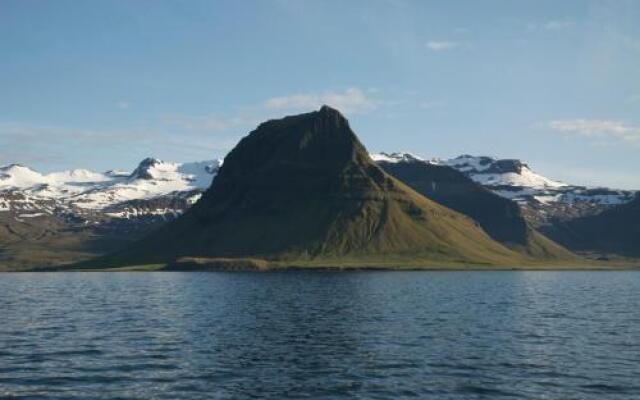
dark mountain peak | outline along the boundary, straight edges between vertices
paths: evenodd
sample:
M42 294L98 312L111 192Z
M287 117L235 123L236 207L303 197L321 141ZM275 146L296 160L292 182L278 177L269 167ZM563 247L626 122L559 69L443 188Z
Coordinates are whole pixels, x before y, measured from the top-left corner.
M144 159L139 163L139 167L145 167L152 166L157 164L162 163L162 160L152 157L148 157Z
M29 167L23 164L19 163L11 163L11 164L1 167L0 166L0 170L5 171L9 171L17 169L24 169L36 172L35 171Z
M500 174L507 173L512 173L521 174L523 169L529 169L528 165L517 159L498 159L493 157L483 156L476 156L465 154L448 161L447 164L452 166L466 173Z
M454 160L477 160L480 164L485 165L493 162L496 161L496 158L487 156L476 156L469 154L462 154L462 155L455 157Z
M495 160L490 167L490 168L485 171L487 173L512 173L521 174L523 168L528 168L528 165L517 159L502 159L498 160Z
M19 163L12 163L5 166L1 167L0 168L1 169L9 169L17 167L23 167L25 166Z
M339 126L344 126L344 125L348 126L348 121L341 112L327 105L323 105L317 112L318 116L329 123L332 123Z
M337 115L343 118L344 118L340 112L336 109L326 104L322 106L321 107L318 112L322 114L329 115Z
M303 176L334 176L352 162L361 166L369 159L368 153L351 129L348 122L340 112L324 105L320 110L308 113L268 121L260 125L239 143L227 156L214 185L228 177L235 179L240 175L250 174L254 176L262 176L265 180L268 174L272 179L292 180L296 174L300 173L300 180L312 181Z
M153 179L153 175L151 173L151 169L155 166L162 163L162 160L155 158L151 157L147 157L141 161L136 169L131 173L129 177L131 180L140 179L144 179L149 180Z
M269 120L260 124L254 132L267 129L272 129L275 127L281 128L295 126L305 122L308 123L314 122L318 124L323 124L323 126L330 126L348 128L349 124L348 121L341 112L327 105L323 105L319 110L301 114L289 116L282 118Z

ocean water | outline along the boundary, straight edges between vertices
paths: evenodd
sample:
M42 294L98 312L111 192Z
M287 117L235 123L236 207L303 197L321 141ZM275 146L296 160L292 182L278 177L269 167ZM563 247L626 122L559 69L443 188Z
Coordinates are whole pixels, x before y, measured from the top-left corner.
M599 399L640 399L640 272L380 272L184 273L70 273L0 274L0 398L155 399L317 399Z

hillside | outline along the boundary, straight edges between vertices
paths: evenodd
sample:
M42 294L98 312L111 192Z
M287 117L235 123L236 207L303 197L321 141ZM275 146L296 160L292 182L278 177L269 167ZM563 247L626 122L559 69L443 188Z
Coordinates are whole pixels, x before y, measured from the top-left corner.
M170 163L148 157L131 173L114 170L102 173L85 170L62 171L44 174L22 165L15 164L0 168L0 270L11 270L48 266L90 258L121 248L124 244L137 239L188 209L202 194L209 185L219 166L219 162Z
M577 250L602 253L605 257L612 253L630 257L640 257L640 193L632 202L620 205L606 210L599 214L566 221L559 221L546 227L544 232L550 237L562 244Z
M153 157L141 161L131 172L114 169L106 172L97 172L84 169L46 173L42 173L26 166L16 164L0 167L0 269L19 269L77 261L101 255L119 248L181 215L195 203L210 185L223 161L219 160L184 163L166 162ZM551 244L531 229L523 229L518 212L532 229L554 234L565 230L564 225L574 219L595 215L633 200L634 191L603 188L590 188L562 183L536 173L523 161L466 155L447 160L434 159L427 161L408 153L380 153L371 155L381 165L409 164L419 162L433 166L428 171L444 171L450 166L469 179L460 187L461 177L452 173L417 178L411 173L400 178L412 181L413 188L430 198L477 220L492 238L522 252L545 258L545 252L533 252ZM437 193L429 195L430 179L437 179ZM449 180L458 188L443 190ZM460 193L469 193L475 200L470 202ZM567 246L573 246L576 241L562 239ZM522 247L523 243L540 245ZM514 210L513 201L520 210ZM583 246L570 249L582 250Z
M246 137L228 154L211 187L195 205L181 217L127 249L94 262L93 266L125 265L170 262L181 257L249 257L294 263L307 261L332 263L349 262L364 266L372 262L404 259L426 263L446 263L501 264L518 262L521 257L493 240L471 219L425 198L386 173L373 162L343 116L337 111L326 106L319 111L265 122Z
M463 155L452 159L444 160L433 160L438 164L452 167L463 173L471 179L500 196L517 202L526 220L536 228L572 219L598 214L607 209L630 202L634 198L635 192L630 190L621 190L604 187L588 187L561 182L547 177L536 172L526 163L517 159L500 159L484 156Z
M407 154L400 156L376 155L372 156L384 170L426 197L476 220L480 225L493 239L529 256L540 258L572 259L576 257L565 249L546 238L530 226L523 216L518 204L494 193L475 182L461 172L451 167L424 161Z

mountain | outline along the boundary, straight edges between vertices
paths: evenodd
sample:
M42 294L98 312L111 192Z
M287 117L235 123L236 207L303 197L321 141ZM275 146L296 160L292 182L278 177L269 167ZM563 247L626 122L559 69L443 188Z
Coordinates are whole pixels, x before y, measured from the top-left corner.
M15 269L57 264L85 259L116 250L181 215L195 203L209 186L222 164L221 160L186 163L173 163L147 157L133 171L117 171L97 172L81 169L44 174L19 164L0 167L0 269ZM538 174L521 160L502 160L489 157L464 155L450 160L423 160L409 153L379 154L371 155L389 172L405 180L415 189L428 197L477 220L492 238L513 248L529 243L518 251L543 257L550 244L540 235L530 234L533 228L576 251L603 252L603 248L586 244L594 241L574 239L577 228L568 228L573 220L595 216L628 203L634 198L635 192L603 188L590 188L562 183ZM419 169L418 174L429 173L422 178L390 170L388 164L410 164L416 161L431 165L426 172ZM486 189L482 195L479 187L461 183L460 175L440 172L436 166L453 168ZM517 204L529 227L525 230L511 199ZM429 193L430 178L436 181L435 193ZM487 195L487 190L505 200L501 202ZM466 189L475 200L470 202L462 194ZM445 192L446 181L451 183Z
M220 165L219 161L178 164L149 158L142 161L133 173L114 171L101 173L85 170L77 170L43 174L21 165L16 164L0 168L0 269L13 269L28 268L37 265L52 265L91 257L115 250L131 240L137 239L166 221L179 215L195 203L210 184Z
M101 210L126 201L152 198L176 192L202 191L209 186L219 167L220 161L185 163L171 163L148 157L131 173L120 171L111 171L100 173L82 169L44 174L35 171L27 167L16 164L0 168L0 194L13 193L21 193L34 203L40 200L55 201L59 207L72 212L79 212L83 210ZM12 202L10 196L2 196L0 200L0 207L15 209L20 209L23 202ZM35 209L37 204L30 204Z
M476 220L480 225L493 239L530 256L541 258L571 259L576 257L565 249L546 238L530 226L523 216L517 203L496 194L472 180L463 173L447 165L433 163L407 153L382 154L372 154L372 158L387 172L426 197Z
M463 155L449 160L433 160L438 164L450 166L463 173L473 180L502 197L516 201L520 206L525 217L534 227L541 228L555 223L585 216L594 215L612 207L630 202L636 196L634 191L613 189L597 187L592 188L560 182L543 176L533 171L528 164L516 159L499 159L483 156Z
M558 221L545 227L545 232L551 237L569 247L584 251L597 252L607 255L611 253L631 257L640 257L640 194L638 194L633 201L613 207L595 215L586 216L566 221Z
M227 156L211 186L199 201L182 216L126 249L92 264L97 266L127 265L170 262L181 257L212 258L255 258L278 262L346 266L390 265L394 266L448 264L506 264L521 261L520 256L493 240L471 219L425 198L386 173L373 162L343 116L332 108L325 106L318 111L265 122L243 139Z

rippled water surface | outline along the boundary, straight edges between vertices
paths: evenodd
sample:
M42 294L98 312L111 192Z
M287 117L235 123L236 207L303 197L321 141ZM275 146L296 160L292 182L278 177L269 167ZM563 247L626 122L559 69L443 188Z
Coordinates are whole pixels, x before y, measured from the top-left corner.
M404 398L462 399L640 399L640 272L373 272L339 273L315 272L262 273L159 273L56 273L0 274L0 397L51 398L163 398L170 399L327 398L397 399Z

